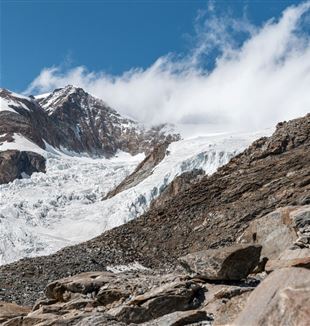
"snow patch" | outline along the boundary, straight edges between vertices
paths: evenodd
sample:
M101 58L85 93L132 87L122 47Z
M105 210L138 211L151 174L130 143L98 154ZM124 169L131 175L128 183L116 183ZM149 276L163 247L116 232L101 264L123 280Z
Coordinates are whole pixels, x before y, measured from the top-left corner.
M33 152L37 153L41 155L45 155L45 151L37 145L26 138L20 134L16 133L13 136L14 140L15 141L11 142L6 141L2 143L0 141L0 151L12 150L27 151Z
M126 265L122 265L108 266L106 267L107 271L114 273L119 273L131 271L146 270L148 270L148 268L144 267L144 266L137 262L134 262Z

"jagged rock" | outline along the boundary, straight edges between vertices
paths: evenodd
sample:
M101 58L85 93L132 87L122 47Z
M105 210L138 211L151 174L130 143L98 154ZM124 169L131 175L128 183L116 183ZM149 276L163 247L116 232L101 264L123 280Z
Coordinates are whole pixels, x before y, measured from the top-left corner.
M278 258L279 259L269 260L266 264L265 269L268 273L276 269L290 267L302 267L309 268L310 270L310 249L306 248L304 249L285 250Z
M27 175L30 176L35 172L45 172L45 158L38 154L31 152L12 150L8 150L6 151L0 152L0 184L7 183L13 181L13 180L22 178Z
M225 247L217 249L212 249L191 253L183 257L179 258L180 263L189 271L200 275L200 277L211 280L240 280L248 276L259 262L261 247L260 245L246 245L239 244L228 247Z
M150 208L153 209L157 209L164 206L169 200L181 192L186 190L190 188L193 184L200 181L205 174L205 171L201 169L194 169L194 170L186 172L183 173L175 178L162 192L158 197L151 202Z
M119 325L145 322L178 311L192 310L200 307L204 299L205 290L200 279L192 280L185 275L181 276L173 274L160 275L152 273L145 274L141 273L121 273L115 274L107 272L91 272L65 278L48 284L45 291L46 297L35 303L33 309L23 318L23 325L57 325L63 323L67 325L76 325L79 321L82 325L103 323L109 325ZM178 316L179 320L201 319L206 313L193 313ZM101 313L101 319L97 313ZM173 318L177 321L177 315Z
M2 326L6 321L7 321L16 317L24 316L31 311L31 308L30 307L26 307L20 306L14 303L9 303L1 301L0 302L0 322Z
M166 154L169 143L169 141L165 141L164 143L160 144L154 148L152 152L139 164L133 173L128 176L116 187L107 194L104 199L110 198L123 191L135 186L152 174L154 167L161 162L164 158Z
M309 325L310 321L310 271L303 268L285 268L276 270L269 275L251 294L244 309L233 323L234 326L279 325Z

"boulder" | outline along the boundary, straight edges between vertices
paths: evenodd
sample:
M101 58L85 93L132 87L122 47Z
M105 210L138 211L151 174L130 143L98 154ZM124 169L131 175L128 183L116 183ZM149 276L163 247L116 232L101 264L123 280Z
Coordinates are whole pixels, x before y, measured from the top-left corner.
M306 269L293 267L276 270L267 277L251 294L244 309L233 323L232 325L237 326L279 325L294 325L305 326L310 324L310 271Z
M248 276L253 270L259 262L261 249L261 245L246 244L248 245L237 244L232 246L216 249L210 249L188 254L186 256L179 258L180 264L189 272L197 274L204 279L215 280L240 280Z
M57 301L64 302L68 301L73 298L74 294L79 294L83 295L95 293L99 291L101 287L108 283L113 281L115 277L115 274L108 272L86 272L70 277L58 280L48 284L45 290L45 294L48 299L56 299Z
M265 267L266 272L270 272L276 269L288 267L301 267L310 268L310 249L306 248L302 249L286 250L276 259L272 260L268 260Z
M257 243L262 245L262 249L261 256L270 259L277 259L280 254L286 250L294 246L301 247L310 247L310 205L303 206L288 206L280 208L262 217L251 222L248 227L237 241L240 243Z
M243 234L237 241L241 243L257 243L262 245L262 249L261 253L262 257L267 257L270 259L276 259L284 250L289 248L297 239L297 234L292 224L290 213L296 209L295 207L290 206L278 209L262 217L251 222Z

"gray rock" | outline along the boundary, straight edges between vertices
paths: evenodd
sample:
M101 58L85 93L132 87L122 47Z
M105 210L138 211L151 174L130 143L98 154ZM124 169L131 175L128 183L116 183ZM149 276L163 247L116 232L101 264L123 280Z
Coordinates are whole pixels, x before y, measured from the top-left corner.
M259 262L261 247L260 245L247 245L237 244L232 246L216 249L205 250L189 254L178 259L184 268L193 273L198 274L203 278L211 280L240 280L249 275Z
M307 205L307 206L302 207L291 213L293 221L295 227L299 229L303 228L307 226L310 226L310 206Z
M305 326L310 324L310 271L303 268L284 268L275 271L268 276L251 294L245 307L233 324L235 326L279 325L294 325Z
M284 268L289 267L299 267L310 268L310 249L306 248L302 249L297 249L284 251L278 258L279 259L269 260L268 261L265 267L266 272L270 272L276 269Z

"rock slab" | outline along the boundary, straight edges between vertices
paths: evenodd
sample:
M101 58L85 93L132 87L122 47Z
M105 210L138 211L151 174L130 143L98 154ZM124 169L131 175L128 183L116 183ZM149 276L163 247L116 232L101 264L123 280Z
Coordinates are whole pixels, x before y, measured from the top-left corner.
M214 280L240 280L249 275L259 262L262 247L259 245L249 245L237 244L232 246L216 249L210 249L188 254L188 255L179 258L180 264L189 272L197 274L205 279Z

